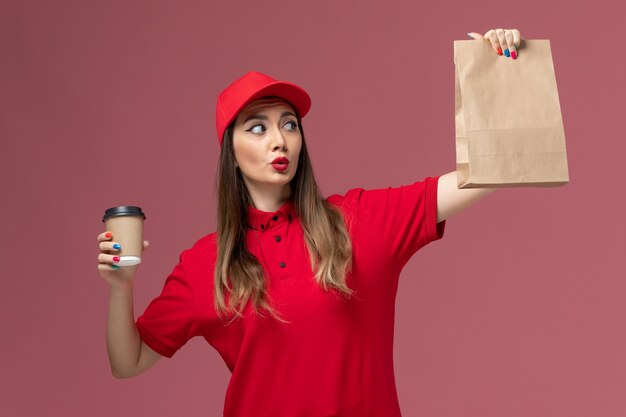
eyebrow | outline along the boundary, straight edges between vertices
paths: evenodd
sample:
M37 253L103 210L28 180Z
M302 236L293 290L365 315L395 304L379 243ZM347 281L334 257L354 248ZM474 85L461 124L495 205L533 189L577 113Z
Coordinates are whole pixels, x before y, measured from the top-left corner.
M247 123L250 120L256 119L261 120L268 120L268 117L264 115L258 114L254 114L249 116L244 120L243 124ZM295 113L288 111L286 111L281 114L281 119L286 116L291 116L289 115L296 117Z

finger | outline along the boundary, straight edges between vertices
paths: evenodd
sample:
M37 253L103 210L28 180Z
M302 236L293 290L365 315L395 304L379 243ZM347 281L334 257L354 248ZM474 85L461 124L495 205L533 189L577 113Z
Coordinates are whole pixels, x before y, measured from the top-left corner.
M505 38L510 57L515 60L516 58L517 60L517 49L514 43L513 33L509 30L507 30L503 33L505 34Z
M496 30L496 34L498 39L499 45L505 57L509 57L510 55L509 49L507 43L504 30L500 28Z
M467 35L471 38L475 40L484 40L484 36L479 33L475 32L468 32Z
M521 44L522 38L520 31L516 29L511 29L511 32L513 36L513 42L516 48L517 49L521 48Z
M99 263L97 267L99 271L111 271L118 270L120 267L116 265L112 265L103 263Z
M119 243L115 242L104 241L99 244L99 247L100 251L105 252L118 252L121 250L121 246Z
M108 231L107 231L98 235L97 239L100 241L107 240L112 238L112 232Z
M485 38L489 40L491 43L492 47L494 50L498 55L502 55L503 54L500 45L497 34L494 30L490 30L485 34Z
M102 253L98 255L98 259L99 263L113 264L120 261L120 257L117 255L112 255Z
M150 244L148 240L144 240L143 243L144 250L148 247L149 247Z

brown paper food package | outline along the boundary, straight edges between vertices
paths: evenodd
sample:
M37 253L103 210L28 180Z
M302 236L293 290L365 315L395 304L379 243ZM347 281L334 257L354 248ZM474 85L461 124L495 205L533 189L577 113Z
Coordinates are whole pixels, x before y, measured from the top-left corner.
M537 187L561 186L567 183L569 179L564 130L549 40L523 40L516 60L495 54L490 41L462 40L454 42L456 155L458 188Z

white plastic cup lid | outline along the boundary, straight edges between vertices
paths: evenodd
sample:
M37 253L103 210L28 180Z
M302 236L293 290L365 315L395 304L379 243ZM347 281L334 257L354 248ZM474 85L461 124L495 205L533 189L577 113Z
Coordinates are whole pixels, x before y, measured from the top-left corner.
M141 263L141 258L137 256L133 256L127 255L129 256L122 256L120 257L120 261L113 264L120 266L129 266L136 265L140 263Z

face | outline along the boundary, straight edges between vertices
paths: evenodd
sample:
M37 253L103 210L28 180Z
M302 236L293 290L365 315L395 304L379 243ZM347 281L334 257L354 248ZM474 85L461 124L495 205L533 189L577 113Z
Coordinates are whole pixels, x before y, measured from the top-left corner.
M278 187L284 191L297 171L299 154L302 146L302 139L294 109L288 102L278 98L264 98L252 102L241 111L235 121L233 133L233 145L236 163L240 170L246 186L260 192ZM278 162L274 163L278 158L282 158Z

